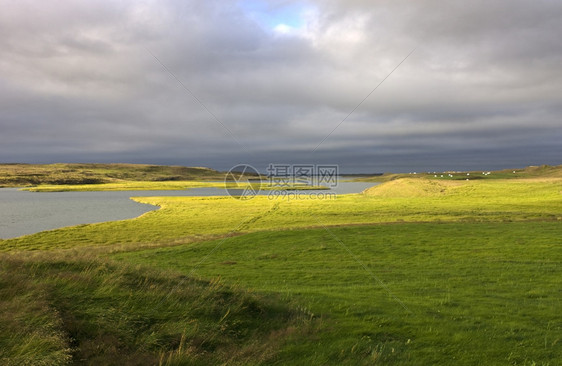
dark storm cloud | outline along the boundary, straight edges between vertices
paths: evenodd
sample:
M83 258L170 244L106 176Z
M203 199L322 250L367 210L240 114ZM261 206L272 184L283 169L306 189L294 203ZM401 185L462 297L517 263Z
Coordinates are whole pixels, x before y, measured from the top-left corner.
M221 170L245 161L263 169L270 162L294 163L313 162L340 164L347 171L388 171L454 169L486 169L542 163L560 164L562 132L562 48L560 44L562 3L554 1L394 1L249 1L129 1L57 1L40 3L0 1L0 160L30 162L76 161L139 162L212 166ZM416 51L314 152L319 142L415 47ZM218 123L151 54L155 55L194 95L220 119Z

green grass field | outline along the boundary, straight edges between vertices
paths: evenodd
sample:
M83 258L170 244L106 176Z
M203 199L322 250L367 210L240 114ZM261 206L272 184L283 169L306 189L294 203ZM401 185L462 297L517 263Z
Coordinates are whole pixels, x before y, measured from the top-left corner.
M514 169L507 169L496 171L465 171L461 172L457 171L431 172L390 173L368 177L361 177L354 179L355 181L376 182L385 182L397 179L406 178L420 178L442 180L467 180L465 179L476 180L518 179L541 178L562 178L562 165L554 166L543 165L539 166L530 166L522 169L518 168Z
M562 178L549 174L516 179L476 180L392 179L361 194L339 196L334 200L256 198L242 201L226 197L139 197L134 200L159 205L160 209L130 220L64 228L1 241L2 265L0 292L5 315L1 317L0 353L2 364L21 364L28 360L44 360L43 364L104 363L119 355L118 364L133 364L146 357L146 364L413 365L557 365L562 358Z
M225 182L185 181L124 181L120 182L105 183L93 184L43 184L33 187L21 189L36 192L60 192L83 191L125 191L148 190L184 190L194 188L225 188Z
M260 182L254 182L202 181L181 181L127 181L110 183L88 184L42 184L37 186L21 189L34 192L60 192L83 191L126 191L149 190L183 190L195 188L209 188L232 189L238 189L243 190L247 188L251 188L255 191L262 190L324 190L328 188L321 186L311 186L303 184L295 184L284 187L279 187L274 184L266 181Z
M518 223L426 224L383 225L255 233L230 239L119 254L118 258L126 262L148 264L157 268L171 268L185 274L222 279L226 282L302 304L308 311L325 320L325 328L318 336L291 347L281 354L281 364L296 359L300 365L346 364L353 365L374 363L400 365L461 365L503 364L522 365L554 365L562 359L562 297L562 251L560 247L561 223Z
M68 364L93 365L203 365L227 363L241 365L262 363L274 359L284 343L295 337L301 337L314 330L314 321L304 312L277 298L254 294L238 287L225 285L218 281L208 281L171 274L158 270L113 264L87 254L82 256L64 256L38 255L31 259L27 256L6 256L0 263L0 302L2 309L0 316L0 364L5 365L64 365Z

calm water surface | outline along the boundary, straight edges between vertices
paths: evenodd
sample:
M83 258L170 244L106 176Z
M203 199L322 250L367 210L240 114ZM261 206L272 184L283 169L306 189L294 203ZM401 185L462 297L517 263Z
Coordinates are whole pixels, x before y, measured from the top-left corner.
M132 201L129 197L156 196L223 196L228 195L224 189L214 188L198 188L180 191L113 191L91 192L36 192L20 191L14 188L0 188L0 239L6 239L62 227L83 224L127 219L136 217L158 207ZM374 183L350 182L341 182L331 191L338 194L357 193L376 184Z

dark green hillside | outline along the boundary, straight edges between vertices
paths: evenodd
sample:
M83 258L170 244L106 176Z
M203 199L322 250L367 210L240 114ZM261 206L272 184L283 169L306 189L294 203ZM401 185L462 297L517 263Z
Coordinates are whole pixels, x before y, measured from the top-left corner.
M113 264L87 255L80 258L54 258L50 255L40 255L33 259L21 259L16 256L0 258L0 364L5 365L159 365L203 365L228 363L241 365L258 364L274 360L279 349L287 339L307 330L310 323L308 315L292 309L272 296L266 298L235 287L223 285L219 280L206 281L150 269Z
M200 180L209 180L224 179L224 174L208 168L199 167L165 166L138 164L60 164L37 165L27 164L0 164L0 186L23 186L43 184L94 184L124 181L177 181Z

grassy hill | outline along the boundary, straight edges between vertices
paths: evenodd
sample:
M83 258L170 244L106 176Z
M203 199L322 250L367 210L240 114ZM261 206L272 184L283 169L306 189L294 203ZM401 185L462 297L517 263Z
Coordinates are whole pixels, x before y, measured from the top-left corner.
M537 178L562 178L562 165L553 166L547 165L531 166L524 168L498 170L496 171L454 171L432 172L392 173L386 173L382 175L369 177L362 177L355 179L355 181L372 182L385 182L403 178L424 178L442 180L477 180L484 179L488 180L493 179L514 179Z
M111 183L127 181L179 181L202 180L224 180L224 174L208 168L197 167L165 166L137 164L60 164L35 165L29 164L0 164L0 187L21 186L26 186L44 184L88 184Z
M38 255L34 257L13 255L1 257L0 265L0 364L8 366L31 365L208 365L213 364L252 365L272 361L282 346L292 338L298 338L311 329L312 321L309 315L292 307L278 298L251 293L239 287L225 285L219 280L204 280L167 271L113 263L107 259L101 260L84 252L80 255Z

